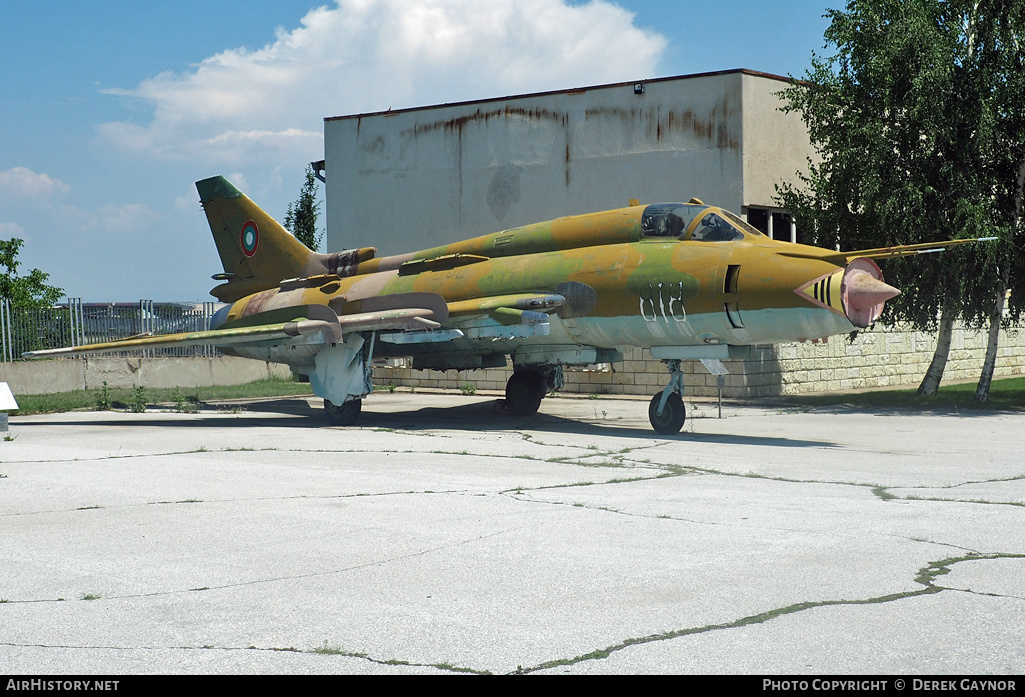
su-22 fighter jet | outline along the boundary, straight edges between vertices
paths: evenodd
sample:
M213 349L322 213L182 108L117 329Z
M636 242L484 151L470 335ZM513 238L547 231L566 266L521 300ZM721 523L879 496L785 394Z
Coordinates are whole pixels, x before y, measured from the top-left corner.
M376 258L374 247L327 254L311 252L222 176L196 182L224 269L211 293L227 305L215 314L210 331L137 337L107 343L28 353L26 358L204 344L215 345L225 354L288 364L294 372L309 376L313 392L324 399L328 419L339 425L354 424L370 391L373 358L411 356L414 369L462 370L506 366L510 356L515 369L506 387L506 408L514 414L534 414L547 393L562 386L562 367L619 361L629 348L644 347L668 366L668 385L651 399L649 421L659 434L676 434L685 422L681 360L698 359L711 369L730 356L730 347L821 338L871 325L898 290L885 283L875 259L933 251L972 240L844 252L771 240L734 214L694 199L685 204L657 204L558 218L414 253Z

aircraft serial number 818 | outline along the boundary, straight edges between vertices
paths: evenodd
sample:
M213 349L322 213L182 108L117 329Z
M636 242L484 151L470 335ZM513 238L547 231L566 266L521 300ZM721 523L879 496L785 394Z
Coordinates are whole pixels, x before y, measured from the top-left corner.
M414 369L464 370L505 366L510 356L515 369L506 387L506 409L515 414L534 414L545 394L562 386L562 367L621 360L624 351L641 346L666 363L670 378L649 404L649 418L656 432L675 435L685 422L680 361L727 359L730 347L821 338L870 325L898 290L885 283L875 259L932 251L971 240L843 252L771 240L731 213L694 199L685 204L655 204L560 218L409 254L376 258L374 247L324 254L311 252L222 176L196 182L224 270L211 294L228 305L216 313L209 331L138 337L113 342L27 353L33 358L186 345L214 345L227 354L288 364L294 372L309 376L313 392L324 399L330 421L343 426L357 421L363 398L370 393L373 358L411 356Z

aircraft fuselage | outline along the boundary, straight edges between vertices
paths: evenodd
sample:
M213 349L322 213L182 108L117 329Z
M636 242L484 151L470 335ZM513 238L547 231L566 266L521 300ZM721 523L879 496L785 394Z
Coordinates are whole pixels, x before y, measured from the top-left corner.
M311 288L273 289L244 298L234 305L230 316L241 317L274 309L317 304L328 305L344 316L346 307L363 298L418 292L437 293L451 303L488 297L529 293L551 293L569 282L594 291L595 304L584 317L561 311L550 315L551 332L543 336L472 339L473 332L445 344L444 353L511 354L515 358L521 347L581 345L613 350L630 347L744 345L818 338L855 330L848 318L825 302L818 305L794 292L809 280L844 271L843 267L820 259L777 256L776 251L795 246L763 238L717 242L649 240L487 259L454 268L403 275L396 269L341 279ZM275 359L292 354L296 366L311 365L312 357L277 346L268 354L256 347L235 350L246 356ZM381 343L376 350L377 356L437 353L440 346L397 346ZM490 322L479 318L453 319L447 325L466 330ZM839 283L833 305L839 307Z

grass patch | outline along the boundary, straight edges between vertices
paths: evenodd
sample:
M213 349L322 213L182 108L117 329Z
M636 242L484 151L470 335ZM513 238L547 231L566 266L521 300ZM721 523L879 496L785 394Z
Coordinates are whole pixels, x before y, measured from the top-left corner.
M976 382L942 386L935 397L918 397L915 389L883 390L850 394L813 395L785 397L787 404L815 406L828 406L841 405L877 408L919 408L923 409L938 408L1009 410L1025 410L1025 376L992 381L988 400L984 403L974 402Z
M309 385L288 379L267 379L239 385L192 388L146 388L144 400L150 404L165 403L185 406L184 411L189 411L191 406L215 400L304 395L312 394ZM18 395L17 399L21 408L11 415L47 414L77 410L90 410L99 408L128 409L137 398L137 390L133 388L119 389L106 387L98 389L39 395Z

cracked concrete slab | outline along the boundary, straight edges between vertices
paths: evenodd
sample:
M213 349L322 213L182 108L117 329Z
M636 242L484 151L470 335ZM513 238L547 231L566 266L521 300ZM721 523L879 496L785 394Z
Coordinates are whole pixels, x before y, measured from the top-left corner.
M1025 467L1020 416L1004 413L943 414L783 409L729 404L721 421L707 404L690 405L685 434L659 438L648 428L646 400L548 399L534 419L496 414L491 397L384 393L368 399L359 428L324 427L316 400L260 400L222 412L79 413L12 418L13 441L0 443L0 661L11 673L323 673L550 672L1021 673L1025 663Z
M979 594L1013 598L1025 601L1025 559L1021 558L971 559L951 569L951 573L945 577L943 582L945 586Z
M814 607L761 622L628 646L613 652L604 660L591 660L545 669L541 673L566 674L625 674L651 671L653 666L687 666L687 672L699 674L785 674L832 675L838 674L907 675L993 674L1020 675L1025 655L1021 646L1022 628L1013 626L1025 610L1023 601L1007 601L949 592L873 604Z

